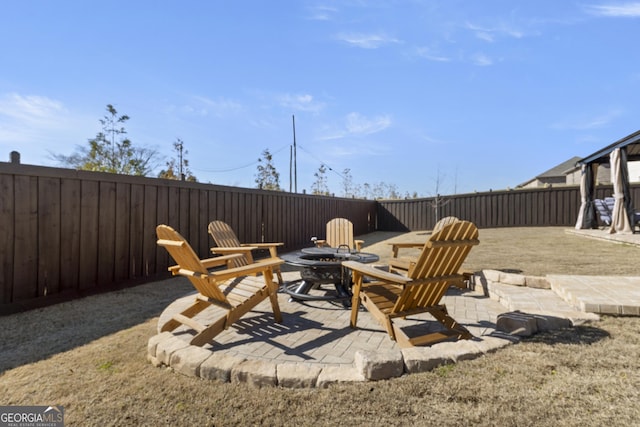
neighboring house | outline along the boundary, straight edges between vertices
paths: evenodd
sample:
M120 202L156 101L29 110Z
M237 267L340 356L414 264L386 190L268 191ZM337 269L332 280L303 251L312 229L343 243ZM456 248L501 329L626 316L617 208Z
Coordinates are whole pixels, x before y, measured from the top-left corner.
M580 169L575 165L582 158L577 156L576 156L568 160L517 186L516 188L522 188L520 189L546 187L556 185L565 185L580 184Z
M570 159L517 186L516 188L522 189L564 185L579 185L581 178L581 168L575 165L582 158L578 157L574 157ZM610 169L609 164L599 164L596 179L597 184L611 184ZM640 161L628 162L629 182L640 182Z
M627 164L629 176L629 182L640 182L640 161L631 161L627 163Z
M599 164L597 170L596 181L596 185L602 184L604 185L611 184L611 173L609 164ZM580 185L581 177L581 168L575 166L572 170L567 172L566 179L566 185Z

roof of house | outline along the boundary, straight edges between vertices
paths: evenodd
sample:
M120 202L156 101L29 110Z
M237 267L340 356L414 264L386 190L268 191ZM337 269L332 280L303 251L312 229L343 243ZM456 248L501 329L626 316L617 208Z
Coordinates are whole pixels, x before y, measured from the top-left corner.
M518 187L523 187L532 182L536 180L543 180L546 178L555 178L564 177L571 171L576 168L576 163L582 158L575 156L570 159L540 174L535 177L528 180L523 183L518 185Z
M570 159L544 172L535 178L546 178L563 177L567 175L567 173L576 168L576 163L582 158L575 156Z

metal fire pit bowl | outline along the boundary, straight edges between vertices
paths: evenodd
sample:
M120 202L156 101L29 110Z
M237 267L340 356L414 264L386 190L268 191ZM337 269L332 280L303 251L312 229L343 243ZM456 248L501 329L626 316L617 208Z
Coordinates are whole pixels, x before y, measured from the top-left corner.
M283 285L282 290L290 295L292 299L303 300L335 300L348 301L351 297L351 271L342 266L342 261L351 260L366 262L374 262L379 259L377 255L371 254L351 252L340 248L306 248L301 251L281 256L287 264L301 267L301 280L287 283ZM310 290L319 288L324 284L333 284L336 292L323 295L309 294Z

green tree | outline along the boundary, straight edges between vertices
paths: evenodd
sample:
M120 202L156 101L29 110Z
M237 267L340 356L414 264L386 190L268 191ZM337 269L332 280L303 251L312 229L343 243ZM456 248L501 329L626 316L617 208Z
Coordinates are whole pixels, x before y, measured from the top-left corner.
M330 195L329 190L327 182L326 172L327 170L324 164L321 164L318 170L314 175L316 179L312 186L312 194L319 195Z
M262 152L262 158L258 159L257 172L255 176L255 183L257 184L257 188L267 190L274 190L281 191L280 182L280 177L273 163L273 157L268 148Z
M158 176L159 178L197 182L197 178L192 174L189 168L189 162L186 158L188 151L184 149L184 142L178 137L173 144L176 155L176 158L172 158L166 162L167 169L162 169Z
M106 108L107 113L100 121L103 130L97 134L95 138L89 140L89 146L78 147L77 151L69 156L61 155L54 155L54 158L66 166L82 170L98 171L131 175L146 176L152 172L157 151L147 148L135 146L125 135L127 134L124 125L130 118L126 115L118 115L117 110L109 103Z

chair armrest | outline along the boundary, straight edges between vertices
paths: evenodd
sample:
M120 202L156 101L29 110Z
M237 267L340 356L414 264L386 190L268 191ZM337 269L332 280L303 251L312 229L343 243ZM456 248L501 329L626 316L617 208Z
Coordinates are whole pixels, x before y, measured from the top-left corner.
M388 260L389 265L391 269L402 270L406 273L411 267L412 263L416 264L415 263L415 260L407 258L393 258Z
M403 284L408 283L412 281L412 279L407 277L392 273L387 272L376 268L372 266L355 261L347 261L342 263L343 267L348 268L363 275L387 282L399 284Z
M220 266L225 265L229 266L231 261L235 259L243 257L243 254L233 254L216 257L201 260L202 265L207 269ZM168 270L174 275L179 274L179 270L181 269L179 265L169 266Z
M277 258L270 258L262 260L243 266L210 272L209 276L213 278L217 281L223 281L241 276L252 275L258 273L262 273L284 263L283 259Z
M324 247L326 244L326 240L322 240L318 239L319 240L315 240L316 247Z
M415 248L419 249L423 247L425 243L423 242L399 242L397 243L387 243L391 245L392 245L392 249L393 257L397 258L399 250L399 249L406 248Z
M254 250L258 248L254 246L245 246L243 247L212 247L211 250L212 253L229 254L244 254L249 253Z
M278 242L274 243L251 243L241 244L241 246L246 247L244 246L249 246L257 248L267 248L283 246L285 244L282 242Z
M284 245L284 243L280 242L273 242L271 243L258 243L242 244L242 246L249 246L254 248L263 249L268 249L271 257L273 258L277 258L278 257L277 250L276 248Z
M219 266L225 265L229 266L232 265L231 261L243 257L243 255L239 253L224 255L201 260L202 264L208 269Z
M363 243L364 245L364 240L354 240L355 249L357 252L361 252L362 248Z

